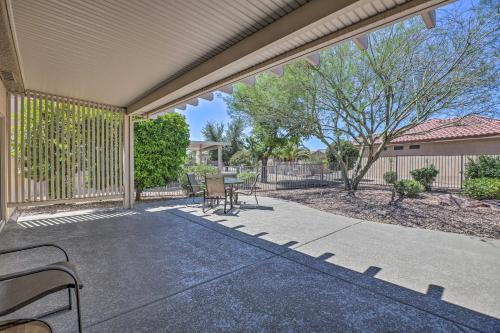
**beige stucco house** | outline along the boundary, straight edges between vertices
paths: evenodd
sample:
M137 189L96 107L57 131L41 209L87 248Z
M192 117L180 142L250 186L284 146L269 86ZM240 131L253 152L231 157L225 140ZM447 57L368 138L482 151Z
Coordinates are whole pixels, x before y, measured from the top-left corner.
M432 119L418 126L411 130L405 135L398 138L390 143L382 154L382 156L401 156L424 155L478 155L485 154L500 155L500 119L496 119L475 115L471 115L459 120L455 119Z

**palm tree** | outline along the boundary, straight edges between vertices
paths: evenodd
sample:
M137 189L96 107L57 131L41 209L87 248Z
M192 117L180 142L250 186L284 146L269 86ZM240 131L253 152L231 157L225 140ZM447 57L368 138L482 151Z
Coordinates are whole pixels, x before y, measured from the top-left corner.
M299 160L310 159L310 151L299 142L289 141L279 148L274 155L274 156L283 160L287 162L291 162Z

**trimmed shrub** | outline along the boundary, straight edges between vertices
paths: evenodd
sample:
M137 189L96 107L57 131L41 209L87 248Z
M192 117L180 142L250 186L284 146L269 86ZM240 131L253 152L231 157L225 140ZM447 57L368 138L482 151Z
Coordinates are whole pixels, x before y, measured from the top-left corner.
M469 162L467 164L465 174L466 179L487 178L500 178L500 157L495 157L483 155L476 160L469 158Z
M246 182L253 182L255 179L257 175L257 173L255 172L242 172L237 175L237 178Z
M394 187L396 192L402 197L415 198L420 193L424 191L424 187L422 184L415 180L401 180L394 183Z
M496 178L487 178L480 178L470 179L466 180L464 186L464 194L469 197L480 200L485 199L500 199L500 179Z
M412 177L421 184L423 185L426 191L430 191L431 189L432 184L435 180L439 172L432 163L429 167L426 167L418 169L412 170L411 173Z
M394 171L389 171L385 173L384 172L383 178L386 183L393 185L397 182L397 173Z

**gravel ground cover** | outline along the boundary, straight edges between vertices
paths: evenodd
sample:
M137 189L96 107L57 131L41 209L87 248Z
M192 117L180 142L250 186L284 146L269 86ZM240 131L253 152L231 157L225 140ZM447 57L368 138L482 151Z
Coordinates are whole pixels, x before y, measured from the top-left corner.
M391 192L385 189L362 189L351 195L338 188L318 188L314 189L305 189L270 191L261 193L261 195L297 202L320 210L337 214L370 221L412 227L436 230L476 236L500 239L500 202L490 202L485 203L467 200L455 194L433 193L425 193L414 199L397 200L391 203Z

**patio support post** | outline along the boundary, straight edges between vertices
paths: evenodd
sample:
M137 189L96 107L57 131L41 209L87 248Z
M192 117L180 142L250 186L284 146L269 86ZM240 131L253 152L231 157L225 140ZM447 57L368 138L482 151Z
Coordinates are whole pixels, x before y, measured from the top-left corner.
M0 230L2 229L3 225L7 219L7 208L6 204L7 184L7 159L6 157L8 153L6 142L7 138L6 129L6 117L0 112Z
M217 148L218 158L218 167L221 172L223 168L222 157L222 146L218 146Z
M134 132L133 121L132 116L125 115L124 120L124 137L123 152L124 159L123 163L124 167L123 181L124 183L124 207L129 209L133 208L135 196L134 195Z

